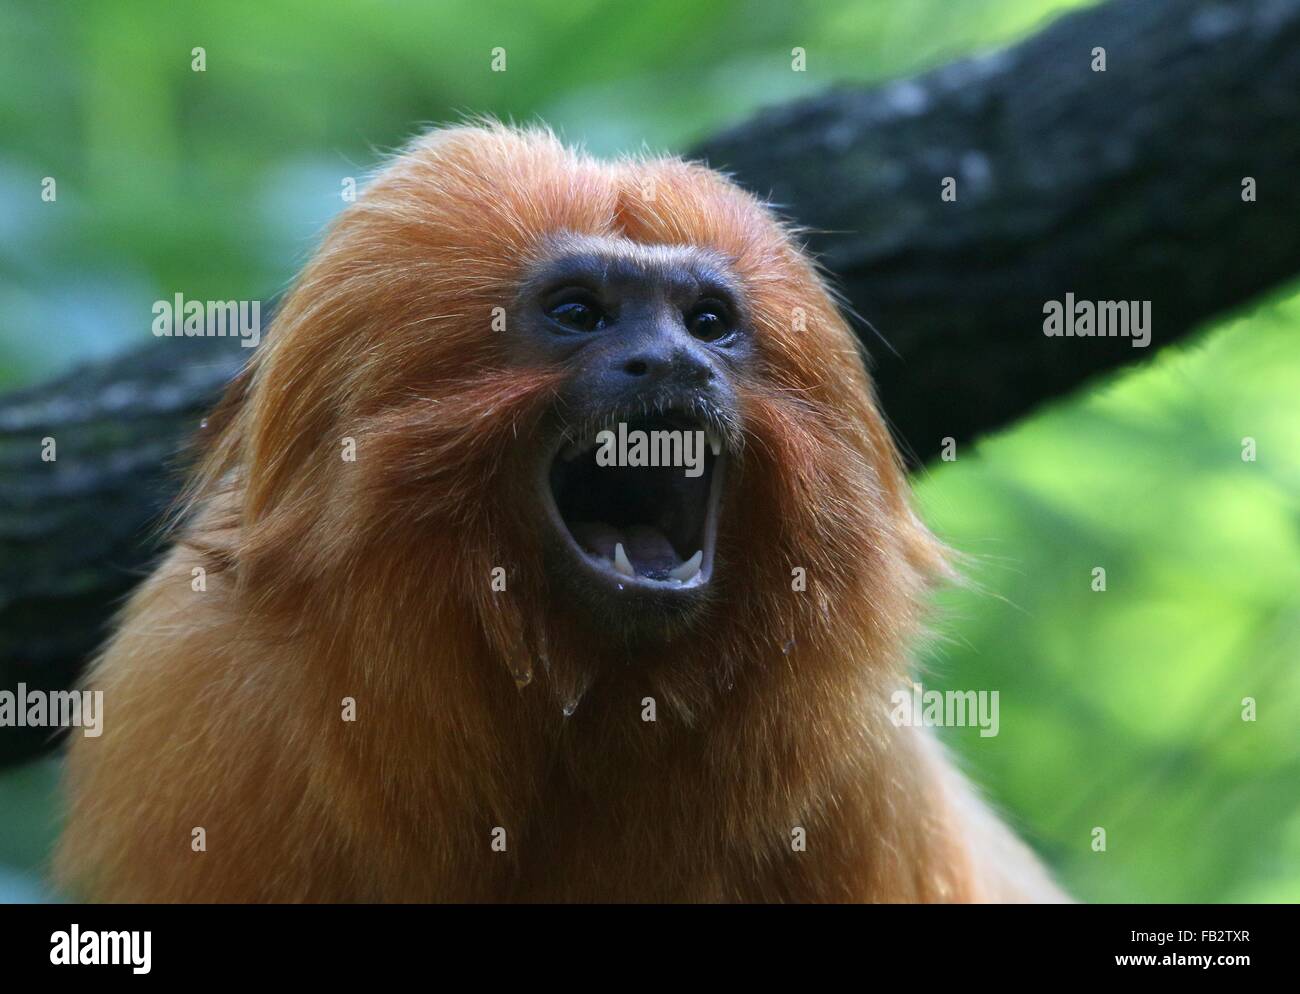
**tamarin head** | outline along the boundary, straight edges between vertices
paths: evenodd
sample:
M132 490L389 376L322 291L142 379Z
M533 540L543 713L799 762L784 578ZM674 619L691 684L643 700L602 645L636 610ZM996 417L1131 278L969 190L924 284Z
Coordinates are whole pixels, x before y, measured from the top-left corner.
M856 666L885 665L912 624L915 594L940 559L910 510L896 453L875 406L858 346L814 266L766 206L713 170L673 158L601 162L563 147L550 133L491 124L434 131L397 156L337 220L279 311L273 329L230 396L194 493L197 504L224 510L197 519L192 539L228 537L222 552L250 606L298 614L302 627L361 626L389 644L422 645L453 628L458 652L476 651L524 684L542 672L563 701L634 671L692 712L755 666L829 666L851 655Z

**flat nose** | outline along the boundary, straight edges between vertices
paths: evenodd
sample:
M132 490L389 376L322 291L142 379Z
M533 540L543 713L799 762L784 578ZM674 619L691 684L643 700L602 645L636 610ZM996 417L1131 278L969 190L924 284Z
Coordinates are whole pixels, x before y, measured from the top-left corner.
M659 340L634 348L617 360L621 364L620 375L628 386L652 386L667 385L683 387L700 387L708 385L714 377L714 371L709 361L688 347Z

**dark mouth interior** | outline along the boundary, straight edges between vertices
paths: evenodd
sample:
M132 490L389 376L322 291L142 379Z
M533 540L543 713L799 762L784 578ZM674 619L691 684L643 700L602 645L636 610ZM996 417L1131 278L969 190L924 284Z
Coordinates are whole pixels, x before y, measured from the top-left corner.
M577 544L591 557L610 564L620 543L637 576L666 581L704 546L709 499L715 458L701 435L698 450L703 452L703 472L698 476L687 476L685 465L657 466L611 466L598 464L598 446L590 448L570 460L562 450L551 467L550 483L558 512ZM658 417L626 422L629 435L635 431L701 431L703 426L686 420Z

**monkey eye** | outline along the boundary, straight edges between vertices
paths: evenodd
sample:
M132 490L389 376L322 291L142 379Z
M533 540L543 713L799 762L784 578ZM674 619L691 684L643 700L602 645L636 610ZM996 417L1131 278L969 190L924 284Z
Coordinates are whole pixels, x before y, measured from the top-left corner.
M721 303L714 301L704 301L686 316L685 323L688 331L693 337L706 342L718 342L731 335L733 328L728 310Z
M594 300L585 294L577 296L567 296L548 306L545 311L548 317L568 330L582 332L593 332L604 328L607 322L607 315Z

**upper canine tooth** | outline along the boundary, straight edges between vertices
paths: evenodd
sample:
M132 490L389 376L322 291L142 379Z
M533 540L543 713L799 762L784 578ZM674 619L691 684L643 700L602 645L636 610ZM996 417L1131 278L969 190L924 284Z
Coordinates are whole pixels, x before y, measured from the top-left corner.
M716 433L711 430L707 430L706 435L713 455L716 457L720 456L722 448L721 441Z
M684 582L691 579L700 571L703 555L702 550L698 550L691 558L669 572L669 576Z
M617 571L629 577L635 577L635 571L626 554L622 543L617 543L614 550L613 565Z

